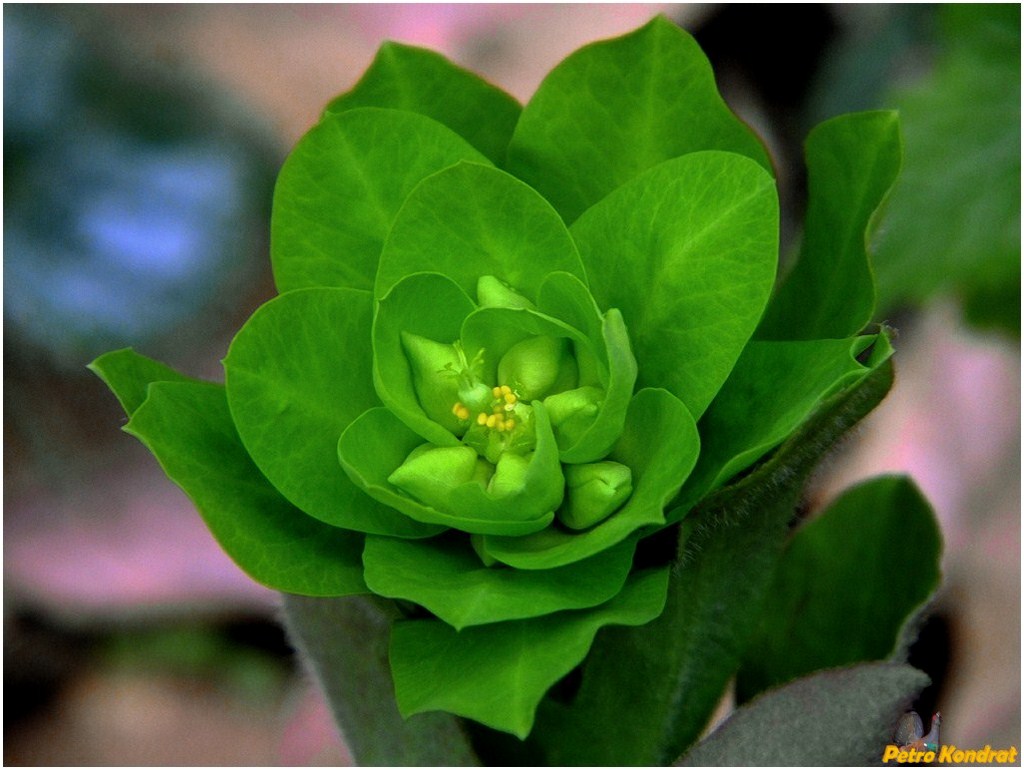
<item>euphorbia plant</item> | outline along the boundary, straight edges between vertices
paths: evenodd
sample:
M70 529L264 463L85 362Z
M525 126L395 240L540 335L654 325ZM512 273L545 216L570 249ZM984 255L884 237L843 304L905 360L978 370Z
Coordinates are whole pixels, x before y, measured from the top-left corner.
M359 761L450 764L520 750L536 761L641 764L674 760L696 737L728 681L739 670L750 694L810 671L771 642L777 634L800 636L801 617L771 599L842 580L842 560L815 565L823 573L802 583L794 566L772 587L777 564L803 564L809 551L784 544L799 488L821 453L885 394L892 352L885 329L860 334L871 319L874 293L865 245L868 228L899 167L898 121L892 113L862 113L825 123L808 138L810 201L799 261L772 299L778 260L778 199L770 161L761 143L722 103L707 62L690 36L662 18L628 36L585 47L554 69L524 109L500 91L428 51L387 43L356 88L334 100L284 164L275 192L271 247L278 296L259 308L234 338L224 362L225 386L191 380L130 350L111 353L93 363L131 416L126 429L144 442L193 500L225 550L255 579L285 593L289 627L320 677ZM902 645L901 624L935 587L937 539L927 508L903 480L885 479L860 494L874 505L853 537L870 553L882 553L912 520L921 558L869 640L835 649L809 618L814 669L886 658ZM921 682L915 673L894 663L852 673L831 700L871 693L879 723ZM823 526L813 533L826 543L852 535ZM885 581L889 565L881 559L871 580ZM897 499L906 515L895 522L888 515ZM526 743L505 745L493 728ZM551 689L586 660L582 673Z

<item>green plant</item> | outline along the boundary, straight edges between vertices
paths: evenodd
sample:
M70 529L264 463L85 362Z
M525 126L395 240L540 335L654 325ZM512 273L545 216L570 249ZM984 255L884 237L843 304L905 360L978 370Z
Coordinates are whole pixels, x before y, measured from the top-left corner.
M1012 338L1020 335L1020 148L1021 144L1020 91L1020 6L984 4L970 5L949 4L937 8L937 55L934 69L921 79L904 85L887 95L885 103L898 105L908 140L907 158L878 246L880 309L889 312L904 305L919 306L938 295L953 294L961 302L966 320L975 326L999 330Z
M891 383L891 349L887 329L862 333L874 309L874 286L864 242L901 163L898 121L893 112L860 113L825 122L807 140L810 198L800 259L775 293L779 207L770 161L761 143L721 102L709 65L691 37L660 17L628 36L581 48L552 72L526 107L434 53L387 43L354 91L337 98L284 164L273 199L272 258L279 295L258 310L235 336L225 361L225 386L192 380L130 350L112 352L92 364L131 416L125 429L149 446L168 474L190 495L221 545L252 578L284 592L289 628L319 677L358 761L373 764L453 764L520 755L539 763L648 764L671 762L692 745L737 670L747 696L811 670L893 657L892 661L844 673L829 685L870 706L864 723L817 761L869 762L877 740L923 678L898 662L906 642L903 625L937 585L938 536L928 506L905 479L880 479L844 498L814 526L788 536L802 484L822 454L883 397ZM871 563L870 599L896 569L904 576L898 595L886 595L884 624L842 629L801 616L791 600ZM793 632L815 652L808 667L772 639ZM860 566L813 555L853 540ZM889 550L912 532L909 567ZM844 596L864 611L856 580Z

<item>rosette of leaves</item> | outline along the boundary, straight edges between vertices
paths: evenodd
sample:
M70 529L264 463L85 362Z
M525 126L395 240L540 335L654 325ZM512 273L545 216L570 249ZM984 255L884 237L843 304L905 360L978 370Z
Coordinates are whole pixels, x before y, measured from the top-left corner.
M824 124L808 140L811 201L801 259L772 300L778 253L778 204L771 164L760 141L722 103L706 60L690 36L662 18L633 33L579 50L551 73L525 108L486 82L428 51L387 43L356 88L333 101L283 165L274 198L270 251L279 295L260 307L236 335L224 360L225 385L192 380L132 351L114 351L93 363L130 415L126 430L142 440L195 503L224 549L252 578L286 593L290 628L319 675L358 760L371 764L477 762L464 734L460 716L524 740L539 761L649 764L672 759L693 740L741 658L707 659L715 640L677 647L685 602L700 600L707 575L688 578L679 557L709 506L753 509L750 494L772 515L747 528L736 574L714 572L716 590L727 593L743 623L730 624L697 606L689 630L726 623L729 646L749 637L801 482L819 454L884 394L891 350L884 330L861 335L875 304L864 235L899 166L897 118L891 113L863 113ZM656 681L679 684L682 669L708 669L683 717L660 685L639 696L637 718L660 728L606 751L620 705L613 691L635 663L644 674L654 647ZM577 697L559 700L546 694L587 657L598 637ZM899 621L924 598L917 591L891 614ZM636 628L641 637L610 637L604 627ZM495 744L497 733L477 728L477 747Z

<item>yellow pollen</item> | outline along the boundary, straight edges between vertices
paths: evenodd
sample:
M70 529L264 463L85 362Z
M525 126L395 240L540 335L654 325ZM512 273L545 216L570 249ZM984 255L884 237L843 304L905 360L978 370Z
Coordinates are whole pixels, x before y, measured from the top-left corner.
M516 423L514 419L510 418L504 422L504 429L507 431L512 431L515 427Z
M517 397L514 393L508 392L510 393L504 393L504 399L507 404L511 405L517 403Z
M481 426L487 425L488 420L488 416L482 412L478 414L477 420L477 424Z
M506 396L512 393L510 386L506 385L502 385L500 388L500 394Z
M498 423L500 419L499 415L493 414L488 416L486 420L486 424L488 428L495 428Z
M501 388L496 386L492 390L492 394L495 398L499 398L502 396L502 392Z
M452 410L453 414L461 420L467 420L470 416L470 410L460 402L456 402L453 406Z

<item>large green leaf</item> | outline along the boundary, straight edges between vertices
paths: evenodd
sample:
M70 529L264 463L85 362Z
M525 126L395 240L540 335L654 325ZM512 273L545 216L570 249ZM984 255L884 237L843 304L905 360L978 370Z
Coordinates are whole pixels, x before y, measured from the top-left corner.
M867 246L875 216L899 173L902 157L899 118L896 112L880 111L843 115L818 125L809 135L805 147L808 172L809 203L799 259L771 301L757 335L764 339L799 339L844 338L860 332L871 319L875 305L875 287Z
M551 570L520 570L501 567L485 567L466 539L451 537L412 542L398 539L369 536L363 555L367 585L378 595L411 601L422 605L456 629L501 621L535 617L563 610L592 607L610 600L622 588L632 563L635 541L625 542L583 561Z
M445 125L464 138L494 163L504 163L506 151L521 110L520 106L511 96L433 51L389 41L382 44L370 66L352 90L335 98L326 108L327 112L339 112L359 107L385 107L423 114Z
M128 417L146 400L149 383L161 381L188 382L200 382L179 373L167 365L142 355L129 348L104 353L87 367L104 381L117 398Z
M854 386L830 398L774 456L749 476L709 497L685 520L664 613L644 630L611 629L602 634L591 653L577 698L569 705L546 700L539 714L536 738L550 764L616 765L631 764L661 765L670 762L698 737L738 667L756 623L800 493L808 474L837 439L879 402L891 385L892 367L888 363Z
M262 476L243 447L231 418L223 387L209 383L193 382L156 382L149 386L149 396L135 411L125 429L145 444L154 453L167 475L188 494L221 547L253 579L274 589L300 594L332 596L367 592L362 579L362 536L322 524L291 505Z
M486 159L448 128L424 116L408 112L367 107L326 115L295 147L281 170L275 190L271 226L271 254L275 280L280 292L312 286L333 286L372 289L382 244L403 201L423 178L462 160L487 163Z
M698 419L724 382L761 316L774 280L778 238L778 202L773 178L753 161L732 153L702 152L667 161L620 188L587 211L571 228L590 278L592 293L600 306L620 308L630 333L639 370L638 386L665 387L681 399Z
M348 479L337 461L337 443L342 431L363 411L379 404L372 385L370 344L371 298L368 292L342 288L314 288L285 293L259 308L236 335L224 362L228 400L243 443L261 471L284 496L307 513L329 524L359 531L408 537L429 536L441 530L438 526L422 525L370 499Z
M470 296L476 296L477 280L483 275L496 276L527 297L535 299L540 284L550 271L566 271L584 279L584 270L572 238L559 216L539 194L521 181L498 169L473 163L461 163L424 179L412 192L398 213L383 248L375 289L376 296L381 297L404 276L417 272L438 272L451 278Z
M931 507L909 479L892 475L867 481L847 491L818 517L797 531L787 546L770 589L758 632L754 635L737 682L738 697L744 701L759 692L815 670L889 657L898 643L901 630L908 616L927 599L938 586L941 538Z
M734 712L726 721L677 764L684 766L879 766L885 746L892 742L893 731L899 717L928 683L927 675L906 665L890 663L872 663L818 673L766 694Z
M170 367L126 348L102 355L88 366L110 387L131 419L125 429L144 443L157 458L167 475L188 494L221 547L254 580L277 590L313 595L341 595L366 592L359 557L363 537L315 522L286 501L263 477L241 444L230 417L223 387L181 375Z
M343 599L316 599L285 595L284 600L284 617L289 634L319 682L346 743L358 766L473 766L479 763L468 743L459 720L450 714L430 713L403 719L396 706L387 650L391 624L398 615L393 603L373 597L350 597Z
M543 194L570 223L583 211L632 178L662 161L699 150L720 149L744 154L770 170L770 163L760 141L729 111L717 91L711 66L692 37L661 16L634 32L615 39L591 44L570 55L547 76L522 113L509 149L508 168Z
M636 394L630 404L622 435L607 459L626 465L632 470L633 492L622 508L607 519L587 530L575 533L555 526L523 537L486 537L484 543L486 553L500 561L521 569L549 569L578 561L610 548L643 527L664 525L665 508L693 467L699 452L699 439L693 419L683 404L665 390L645 389Z
M901 304L920 304L938 293L953 292L963 297L968 318L982 325L996 325L1018 336L1020 327L1021 201L1021 27L1020 4L969 4L942 6L941 54L935 71L920 82L891 94L888 101L899 109L906 141L906 161L889 205L875 260L879 287L879 311L889 314Z
M892 352L887 335L879 335L837 340L750 341L732 373L699 424L702 442L701 454L696 467L683 489L679 505L682 513L693 503L751 465L788 437L826 398L861 379L888 359ZM862 365L857 358L866 356L867 360Z
M547 690L584 659L598 630L607 625L643 625L658 616L664 604L667 570L639 572L612 601L592 609L561 612L544 617L479 626L456 631L442 621L428 620L396 622L392 633L391 660L399 709L406 716L426 711L443 710L473 719L489 726L525 738L532 728L536 706Z

